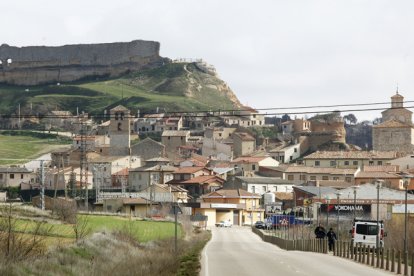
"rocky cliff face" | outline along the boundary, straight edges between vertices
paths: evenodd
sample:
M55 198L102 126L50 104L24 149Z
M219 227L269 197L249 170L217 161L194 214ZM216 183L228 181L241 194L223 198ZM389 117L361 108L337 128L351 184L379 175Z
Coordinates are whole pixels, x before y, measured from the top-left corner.
M90 44L68 45L56 47L37 46L23 47L14 47L4 44L0 46L0 83L16 85L35 85L48 83L65 82L74 81L91 77L115 77L130 71L135 71L145 68L149 68L163 64L168 60L159 56L160 43L151 41L136 40L130 42L95 44Z

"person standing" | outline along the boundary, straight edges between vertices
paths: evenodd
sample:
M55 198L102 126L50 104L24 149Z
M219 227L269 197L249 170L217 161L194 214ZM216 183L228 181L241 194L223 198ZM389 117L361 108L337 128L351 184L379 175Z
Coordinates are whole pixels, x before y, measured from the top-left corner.
M314 232L317 239L324 239L326 235L326 231L324 227L320 224L315 228Z
M335 249L335 242L337 239L335 232L334 233L333 228L330 228L326 236L327 236L328 239L329 251L334 251Z

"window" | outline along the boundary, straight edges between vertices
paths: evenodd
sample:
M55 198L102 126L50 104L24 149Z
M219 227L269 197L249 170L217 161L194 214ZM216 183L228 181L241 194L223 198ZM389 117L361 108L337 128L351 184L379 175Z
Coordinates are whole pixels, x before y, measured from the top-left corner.
M23 173L22 175L21 173L21 179L25 178L24 177Z
M294 148L294 152L297 153L297 148Z
M277 191L277 186L275 184L274 189L274 191Z
M0 174L0 179L3 179L3 174Z
M252 170L256 170L256 166L254 165L252 165Z
M333 177L334 182L335 181L338 181L339 179L339 177Z
M316 176L310 176L310 180L315 181L316 180Z
M320 166L320 161L315 161L315 166Z
M300 180L306 181L306 175L300 175Z
M332 167L336 166L336 161L330 161L330 166Z
M294 160L293 159L293 156L290 156L290 161Z
M10 179L14 179L14 174L10 174Z
M369 165L374 165L374 161L369 161Z
M294 180L294 175L288 175L288 180Z
M327 176L322 176L322 180L329 180L329 177Z
M349 165L349 161L344 161L344 165L348 166Z
M168 136L168 140L170 140L170 136Z
M353 161L353 165L358 165L358 161Z
M382 165L384 163L382 161L378 161L377 163L378 165Z
M255 193L255 186L252 186L252 193Z
M266 192L267 191L267 187L266 186L262 186L263 192Z
M352 178L351 180L351 177L346 177L345 180L347 182L351 182Z

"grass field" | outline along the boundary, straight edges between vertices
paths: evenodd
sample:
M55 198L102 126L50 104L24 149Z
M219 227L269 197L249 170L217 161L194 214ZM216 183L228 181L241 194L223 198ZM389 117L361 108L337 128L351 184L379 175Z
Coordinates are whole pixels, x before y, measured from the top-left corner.
M33 159L43 154L67 144L67 142L59 141L55 139L46 139L28 136L16 136L2 135L0 132L0 153L1 159ZM28 161L25 160L0 160L0 165L20 164Z
M126 218L110 216L94 216L88 215L88 227L90 227L92 233L105 230L112 231L127 231L131 233L134 238L141 242L146 242L152 240L158 240L168 238L174 236L174 224L169 222L140 221L134 220L130 220ZM74 239L75 238L72 224L58 224L46 223L45 227L53 226L48 234L52 238ZM27 233L31 233L36 225L35 221L20 219L17 224L17 230ZM181 235L181 229L179 226L178 230L178 234Z

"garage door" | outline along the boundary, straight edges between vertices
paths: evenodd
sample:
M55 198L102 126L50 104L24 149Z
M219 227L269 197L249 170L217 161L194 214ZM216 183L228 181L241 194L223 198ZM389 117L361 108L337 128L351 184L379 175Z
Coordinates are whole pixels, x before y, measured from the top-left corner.
M233 225L239 225L239 211L234 210L233 213Z

